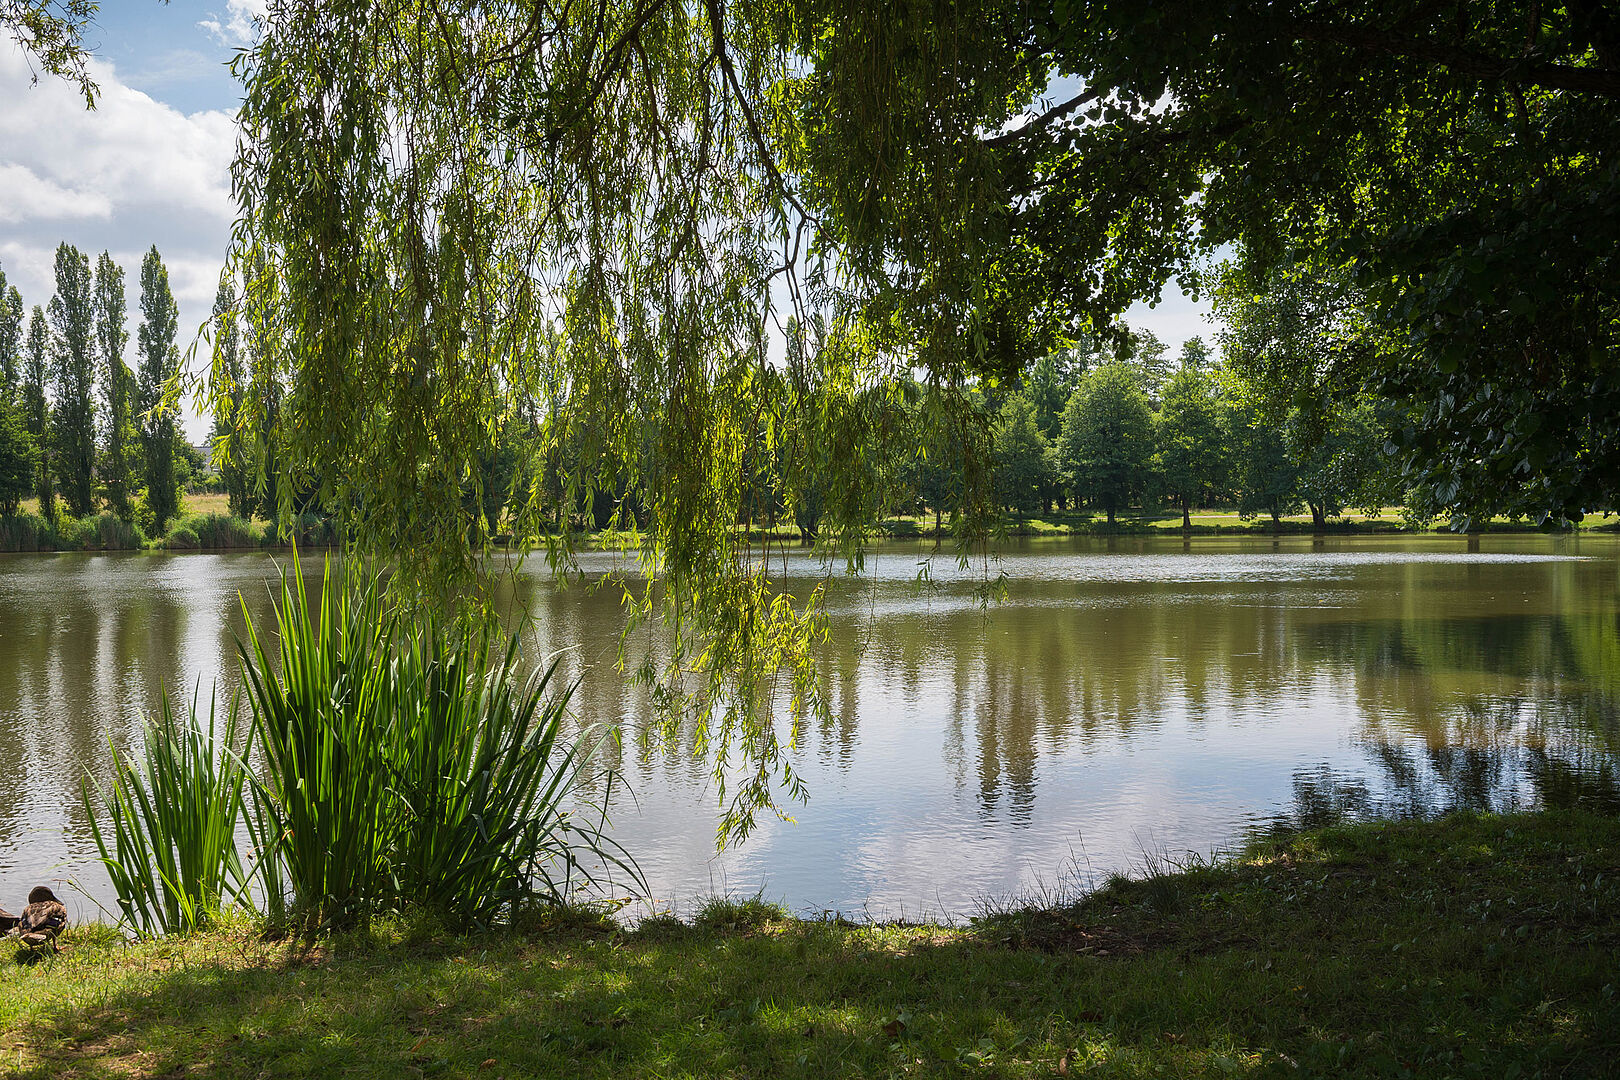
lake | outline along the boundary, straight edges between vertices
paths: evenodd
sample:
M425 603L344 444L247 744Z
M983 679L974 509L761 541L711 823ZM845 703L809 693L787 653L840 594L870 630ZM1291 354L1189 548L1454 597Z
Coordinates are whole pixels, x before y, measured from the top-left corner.
M1277 822L1580 802L1620 807L1620 539L1607 535L1508 535L1066 539L1010 541L997 560L960 569L948 551L933 557L928 583L917 578L931 545L882 544L857 578L835 573L828 592L831 633L823 662L829 717L807 725L791 757L811 793L786 823L767 816L744 845L716 855L717 798L707 763L648 739L647 695L613 668L622 615L613 591L554 585L538 559L501 589L502 607L529 615L523 630L531 656L561 652L581 719L623 726L602 760L623 776L610 805L615 835L640 862L657 904L686 914L707 895L762 893L799 913L956 918L1010 897L1076 887L1161 856L1211 853ZM285 559L262 554L0 555L0 904L13 908L38 881L69 881L111 906L77 796L82 776L108 779L111 751L139 746L140 724L165 685L185 697L234 683L242 596L256 621L270 619L268 585ZM815 558L791 557L789 588L808 588L824 572ZM985 606L982 585L1005 573L1005 597ZM584 557L588 575L612 565L606 554Z

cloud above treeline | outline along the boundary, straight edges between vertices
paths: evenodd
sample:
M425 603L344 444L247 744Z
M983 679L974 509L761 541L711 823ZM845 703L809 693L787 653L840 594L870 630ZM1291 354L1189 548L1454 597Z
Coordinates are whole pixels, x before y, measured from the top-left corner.
M43 76L36 85L26 57L7 41L0 50L0 170L0 267L28 305L47 306L54 291L54 252L63 240L94 257L105 249L125 269L130 318L129 362L134 366L135 330L139 323L139 267L145 252L156 243L165 261L179 308L183 351L210 312L236 212L228 175L236 141L235 117L219 109L186 115L123 83L113 65L97 60L91 68L100 89L96 108L88 111L73 84Z

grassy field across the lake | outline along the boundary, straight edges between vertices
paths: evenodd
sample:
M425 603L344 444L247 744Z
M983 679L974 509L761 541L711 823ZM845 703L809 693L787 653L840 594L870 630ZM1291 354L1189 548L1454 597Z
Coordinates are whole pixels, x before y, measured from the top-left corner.
M580 913L524 930L462 937L409 926L325 941L307 952L263 941L247 922L184 939L125 944L103 927L71 929L58 957L0 969L0 1071L16 1076L684 1077L995 1076L1600 1076L1620 1070L1620 820L1571 812L1337 827L1278 840L1240 856L1111 884L1070 906L999 911L961 928L792 920L762 902L713 903L694 924L656 918L631 931Z

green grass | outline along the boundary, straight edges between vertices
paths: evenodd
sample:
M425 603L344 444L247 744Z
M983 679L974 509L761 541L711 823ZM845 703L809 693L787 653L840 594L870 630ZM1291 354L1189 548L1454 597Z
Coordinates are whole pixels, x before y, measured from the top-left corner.
M590 913L566 912L516 932L460 937L393 923L297 952L261 941L250 924L125 946L100 929L75 928L57 959L0 968L0 1069L21 1077L181 1076L776 1077L935 1076L1612 1076L1620 1048L1620 821L1565 812L1333 828L1275 842L1245 857L1110 885L1070 908L1003 911L964 929L788 920L756 900L712 907L697 925L660 917L628 932Z

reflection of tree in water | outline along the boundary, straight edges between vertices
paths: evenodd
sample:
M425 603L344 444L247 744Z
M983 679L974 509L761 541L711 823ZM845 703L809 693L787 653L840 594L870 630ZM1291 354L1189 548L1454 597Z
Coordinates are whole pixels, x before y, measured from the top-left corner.
M1620 625L1613 614L1555 616L1539 601L1530 614L1489 604L1480 598L1522 586L1561 611L1564 598L1592 594L1592 582L1573 578L1573 563L1539 569L1471 567L1459 578L1454 567L1403 566L1380 590L1287 581L1089 581L1074 585L1013 579L1008 603L982 610L954 585L925 596L915 584L837 579L830 588L831 636L822 653L820 688L829 710L810 725L797 762L848 772L856 761L862 725L934 723L943 731L945 762L985 816L1031 821L1042 755L1082 752L1156 732L1173 719L1197 726L1209 717L1240 726L1295 704L1325 677L1349 682L1368 725L1364 743L1377 768L1368 796L1423 812L1435 806L1487 806L1534 773L1545 790L1576 784L1610 758L1596 750L1589 767L1571 758L1559 731L1571 725L1595 734L1592 717L1620 699ZM536 616L528 643L533 656L564 648L566 674L583 677L574 705L581 718L622 723L624 742L606 745L603 763L684 786L708 782L690 724L677 725L672 741L660 738L650 694L614 671L614 649L624 616L615 590L557 589L538 574L521 576L505 601ZM1304 774L1299 804L1363 806L1344 783ZM632 639L626 660L632 670L648 652L662 660L663 635L652 625ZM1502 722L1502 701L1541 702L1539 723ZM1580 693L1587 704L1552 713L1548 704Z
M1563 616L1465 608L1471 597L1501 589L1502 581L1475 573L1460 585L1442 568L1406 567L1400 590L1323 590L1321 585L1286 581L1208 582L1089 581L1075 586L1013 580L1009 603L982 610L948 588L924 597L915 585L837 580L830 591L831 635L822 655L820 688L828 707L797 752L800 761L847 772L856 760L861 726L933 721L944 733L946 763L985 815L1025 824L1033 816L1041 755L1083 752L1158 731L1173 717L1197 726L1207 718L1241 724L1292 705L1324 676L1348 678L1369 726L1366 745L1377 764L1379 798L1402 792L1413 806L1484 805L1534 767L1550 786L1571 759L1554 754L1538 766L1518 739L1534 733L1497 732L1491 702L1566 699L1578 683L1591 702L1620 701L1620 635L1614 614ZM614 652L624 615L615 589L554 588L541 574L520 575L502 604L535 615L526 643L533 657L563 649L565 674L583 678L573 705L581 719L622 723L625 739L605 746L602 764L683 786L708 782L691 724L678 725L671 740L662 739L649 692L614 670ZM663 636L655 624L637 633L625 659L632 670L648 652L662 660ZM1300 799L1357 804L1354 792L1323 789ZM1584 711L1549 716L1543 727L1591 725ZM1541 592L1579 593L1576 584L1548 580Z
M987 611L954 609L933 614L914 612L886 615L873 633L866 661L887 677L916 680L948 670L950 691L943 702L946 759L961 783L973 785L981 813L988 818L1005 811L1013 824L1027 824L1033 815L1040 755L1088 751L1160 730L1170 717L1183 715L1196 724L1218 713L1233 698L1258 707L1284 700L1291 667L1284 614L1262 603L1236 608L1214 589L1207 597L1183 583L1142 584L1096 584L1074 604L1053 603L1049 592L1021 606L1016 591L1009 604ZM1141 593L1163 594L1160 604Z
M1428 727L1420 740L1375 727L1362 741L1374 769L1369 777L1347 775L1326 764L1294 772L1292 806L1263 826L1268 829L1310 828L1352 820L1427 817L1459 810L1499 812L1530 808L1581 808L1620 814L1620 768L1613 753L1618 725L1612 698L1579 695L1551 702L1511 698L1491 702L1469 701L1456 711L1450 724Z

